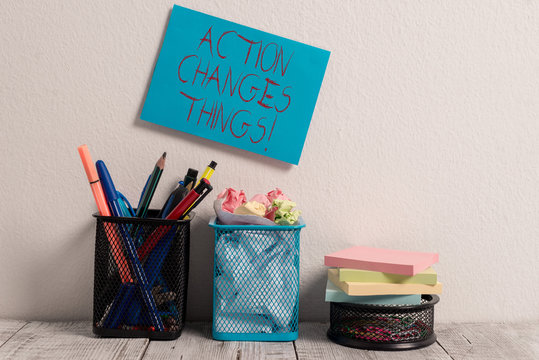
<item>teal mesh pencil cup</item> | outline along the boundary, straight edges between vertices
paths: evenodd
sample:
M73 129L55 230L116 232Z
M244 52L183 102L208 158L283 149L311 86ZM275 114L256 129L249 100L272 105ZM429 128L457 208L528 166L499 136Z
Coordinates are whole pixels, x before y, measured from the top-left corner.
M232 341L292 341L298 338L299 277L300 230L306 226L301 217L298 225L288 226L232 225L221 225L216 218L212 218L209 224L215 231L214 271L213 280L213 314L212 335L215 340Z

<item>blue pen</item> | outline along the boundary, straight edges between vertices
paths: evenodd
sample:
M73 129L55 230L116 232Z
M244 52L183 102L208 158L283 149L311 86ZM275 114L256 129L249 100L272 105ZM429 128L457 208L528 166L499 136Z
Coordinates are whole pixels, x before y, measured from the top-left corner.
M170 248L176 231L176 226L174 226L156 246L148 256L144 264L144 269L148 279L149 287L152 289L159 276L161 274L161 270L165 259L168 254ZM133 301L128 312L128 322L135 325L138 321L140 312L140 306L137 301Z
M176 197L180 194L177 194L179 188L185 185L183 181L179 181L178 186L170 195L161 211L158 217L162 218L166 218L166 217L172 208L172 204L174 201L175 197Z
M118 292L116 295L114 300L110 306L110 310L106 313L103 322L103 328L116 328L121 319L124 311L125 303L124 299L130 299L135 289L135 285L132 283L122 283Z
M179 181L178 186L172 191L164 205L162 209L158 215L159 218L166 218L172 209L178 205L189 192L185 186L183 181Z
M161 272L164 261L167 256L172 245L175 233L177 229L177 225L174 225L168 232L160 242L156 246L148 256L143 266L148 279L149 287L153 288L155 284L161 275ZM135 300L129 310L129 322L136 323L140 313L140 304Z
M118 225L123 238L125 247L132 266L132 270L137 280L143 300L148 310L152 324L158 331L164 331L164 327L160 318L157 314L157 310L154 299L151 293L146 276L140 263L134 243L128 231L123 224ZM102 160L96 161L96 167L111 211L114 216L121 216L122 214L118 199L118 194L107 168ZM124 296L120 308L120 312L127 308L126 301L129 301L130 296ZM116 313L115 317L118 317Z
M127 199L121 192L117 191L119 199L123 200L119 202L120 205L122 209L122 213L124 217L134 217L135 213L131 205Z

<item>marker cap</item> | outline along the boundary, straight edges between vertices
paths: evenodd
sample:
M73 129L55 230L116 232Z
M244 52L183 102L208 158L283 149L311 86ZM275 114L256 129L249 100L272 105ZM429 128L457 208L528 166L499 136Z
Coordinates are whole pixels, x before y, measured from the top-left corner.
M107 168L102 160L98 160L96 163L97 170L100 176L99 177L101 181L104 191L108 201L110 202L114 201L118 199L118 194L115 187Z
M80 156L88 179L90 183L91 183L95 182L99 180L98 174L95 166L93 163L89 150L86 144L85 144L78 147L78 151Z
M200 181L200 183L192 190L198 194L202 194L205 189L210 187L210 181L205 178L201 178Z

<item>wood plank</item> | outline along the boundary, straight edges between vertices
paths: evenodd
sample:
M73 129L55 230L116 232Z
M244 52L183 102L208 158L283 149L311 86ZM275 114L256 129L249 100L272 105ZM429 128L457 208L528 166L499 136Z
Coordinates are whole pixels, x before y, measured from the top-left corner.
M141 359L149 341L145 339L121 339L99 338L92 335L91 322L82 322L54 323L32 322L26 325L6 342L0 349L0 359L65 359L69 360L86 359Z
M239 359L246 360L256 359L275 360L297 360L293 342L233 342L232 344L238 349Z
M539 322L534 323L522 324L505 324L500 328L504 329L505 333L513 339L513 342L519 345L523 348L527 350L532 355L534 359L539 359Z
M211 324L207 323L187 323L180 336L177 340L171 341L152 341L149 345L144 356L144 360L179 359L185 360L194 359L200 360L205 359L234 360L238 359L238 352L235 346L229 342L221 342L212 340L211 335Z
M28 323L25 321L10 320L0 319L0 347L6 343L14 334Z
M493 359L539 359L539 323L523 324L476 324L443 324L437 327L438 342L447 353L455 360L464 359L490 360Z
M370 351L345 347L331 342L326 336L326 332L329 326L329 323L300 323L300 334L298 340L295 342L298 359L333 359L337 360L352 359L387 359L391 360L406 359L451 359L437 343L422 349L406 351Z
M439 345L437 342L427 347L415 350L401 351L384 352L378 351L369 351L369 355L371 356L371 359L390 360L402 360L431 359L437 359L450 360L451 358Z
M0 359L66 359L70 360L83 359L194 359L198 360L211 359L225 360L256 359L296 359L296 352L299 359L385 359L476 359L480 360L503 359L539 359L539 323L521 324L437 324L436 329L439 343L423 349L400 352L386 352L368 351L344 347L333 343L326 338L327 323L300 323L300 337L295 343L239 342L228 342L214 341L211 337L211 323L188 323L181 337L174 341L154 341L150 342L146 339L119 339L97 338L91 332L91 324L87 322L51 323L0 320L0 352Z
M211 324L207 323L188 323L182 332L180 338L174 341L162 342L152 341L148 347L143 360L183 359L181 360L195 359L213 359L224 360L257 359L280 360L296 359L293 342L225 342L213 340L211 334Z
M326 334L329 325L326 323L299 323L299 336L295 343L298 359L319 360L325 360L352 359L356 360L365 359L370 359L367 354L367 351L359 350L345 347L335 344L327 339Z

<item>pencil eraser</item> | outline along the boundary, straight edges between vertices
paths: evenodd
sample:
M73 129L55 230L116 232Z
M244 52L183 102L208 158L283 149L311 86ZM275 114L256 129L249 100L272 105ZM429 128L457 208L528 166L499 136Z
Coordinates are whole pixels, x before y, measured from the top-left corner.
M89 181L91 183L99 180L99 179L95 165L94 165L90 154L87 145L86 146L85 144L78 147L78 151L80 156L86 173Z

